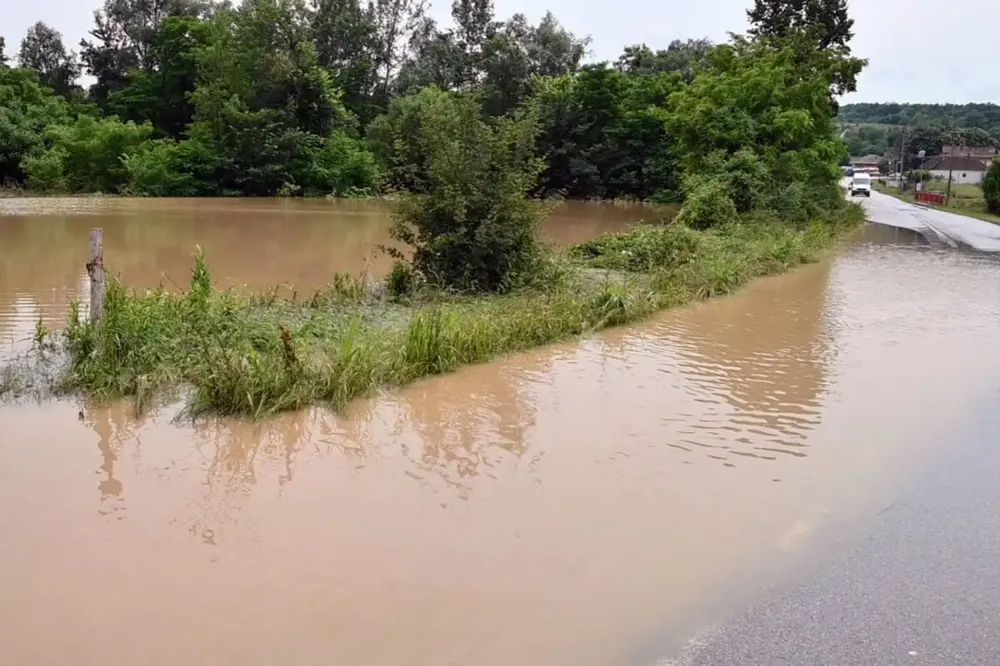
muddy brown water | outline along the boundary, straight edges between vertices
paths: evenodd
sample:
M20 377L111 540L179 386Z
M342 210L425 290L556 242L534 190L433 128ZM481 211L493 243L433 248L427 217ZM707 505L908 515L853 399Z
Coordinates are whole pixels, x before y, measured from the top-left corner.
M385 665L634 664L656 661L658 643L709 597L725 605L733 579L752 577L776 559L803 552L827 531L852 522L891 498L891 488L936 450L1000 376L1000 266L980 256L931 249L913 238L872 227L837 259L757 282L732 297L664 313L645 323L471 367L354 405L338 416L316 408L257 424L219 420L174 424L172 408L136 420L124 404L78 416L78 404L0 406L0 577L0 639L7 662L22 664L332 664ZM29 298L47 252L35 248L39 271L24 274L15 303Z
M393 244L389 235L391 221L385 205L380 202L285 199L124 199L112 198L0 199L0 351L29 338L39 319L48 327L63 325L71 298L85 298L88 293L85 265L89 258L89 229L100 226L104 232L106 270L119 276L126 284L144 288L187 286L196 248L200 246L208 258L215 282L222 287L243 286L262 290L287 283L306 293L327 285L334 271L378 276L388 269L392 261L379 247ZM621 231L640 219L652 220L663 215L637 205L589 204L570 202L557 207L542 226L543 238L552 245L579 243L606 232Z

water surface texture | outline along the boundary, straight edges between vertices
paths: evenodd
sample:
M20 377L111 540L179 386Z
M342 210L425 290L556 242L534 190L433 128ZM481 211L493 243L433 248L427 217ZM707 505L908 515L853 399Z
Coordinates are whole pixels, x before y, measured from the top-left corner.
M968 415L971 404L1000 377L1000 266L986 257L930 248L911 236L873 227L839 258L758 282L732 297L670 311L642 324L460 370L354 405L338 416L316 408L258 424L217 420L174 424L172 408L136 420L126 404L78 414L78 404L0 406L0 639L9 664L296 665L607 665L648 663L658 644L709 597L725 603L734 579L748 579L875 503ZM5 251L4 293L39 294L26 263ZM276 266L286 250L308 271L308 249L289 249L278 233L269 247ZM178 247L161 255L181 263L194 236L178 230ZM50 304L74 292L77 275L70 267L61 292L53 284ZM152 277L166 268L152 259L143 269ZM45 249L20 241L44 265ZM326 261L336 248L311 248Z

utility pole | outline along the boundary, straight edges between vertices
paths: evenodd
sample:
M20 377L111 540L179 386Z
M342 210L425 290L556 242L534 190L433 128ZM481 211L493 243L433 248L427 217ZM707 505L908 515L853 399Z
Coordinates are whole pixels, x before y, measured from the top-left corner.
M905 191L905 179L904 175L905 161L905 126L901 126L900 135L900 158L899 162L900 182L900 187L901 191Z

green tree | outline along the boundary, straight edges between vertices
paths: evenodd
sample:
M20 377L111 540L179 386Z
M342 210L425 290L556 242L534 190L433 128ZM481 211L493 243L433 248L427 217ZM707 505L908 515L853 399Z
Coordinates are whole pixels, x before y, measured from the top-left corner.
M970 104L936 104L861 103L843 106L838 117L842 123L865 123L895 125L932 125L945 128L978 128L991 132L1000 131L1000 105L990 103Z
M372 98L377 82L376 61L376 29L371 8L362 7L359 0L314 0L311 22L312 38L315 44L319 64L330 73L333 85L342 91L344 105L358 116L364 127L382 109Z
M689 83L698 72L701 65L714 47L713 43L706 39L690 39L685 41L675 40L669 44L667 49L654 52L646 45L626 47L617 62L618 68L627 74L653 74L667 72L677 72Z
M730 198L740 211L772 207L791 217L808 218L822 210L841 205L838 165L845 154L844 144L836 136L829 96L837 68L835 63L825 66L813 61L803 64L798 43L779 48L772 43L765 45L736 39L733 44L719 47L712 54L709 65L687 86L672 95L670 112L664 117L668 131L673 137L686 175L688 194L708 186L706 179L722 182L728 189ZM839 56L820 52L817 57L833 59Z
M387 113L379 117L369 126L366 139L374 155L387 174L387 184L391 189L423 193L428 193L430 185L427 172L428 153L426 141L423 137L423 125L426 119L434 116L452 114L454 110L454 102L450 94L438 88L429 86L413 94L396 98L391 104Z
M195 140L175 141L168 138L141 143L134 152L123 157L123 162L127 171L127 184L124 189L129 195L140 196L182 197L193 196L213 196L221 193L216 177L217 155L200 142Z
M41 22L37 22L29 28L21 44L18 60L21 67L33 69L37 72L42 83L64 96L68 95L77 88L76 83L80 70L75 54L63 45L61 33Z
M4 37L0 36L0 69L7 68L9 65L9 59L5 52L5 41Z
M209 43L211 28L207 21L194 16L171 16L162 21L154 36L150 56L150 72L134 68L125 77L122 88L109 93L106 104L109 112L125 119L139 123L150 121L160 135L177 138L184 134L194 115L194 105L191 98L197 83L197 52Z
M81 41L81 58L88 73L97 79L90 89L90 96L101 108L105 108L109 95L129 85L129 73L134 70L147 73L153 72L157 66L156 42L162 23L170 16L196 16L207 17L215 10L209 0L105 0L102 8L94 12L94 27L89 33L91 39Z
M841 49L848 49L848 45L853 36L852 30L854 22L848 15L847 0L755 0L754 7L746 12L751 25L750 34L759 38L785 38L798 34L804 34L815 40L820 49L836 48Z
M194 121L190 127L190 139L215 156L214 179L221 191L267 197L279 193L333 193L371 189L375 184L374 162L354 136L356 120L344 107L327 70L320 66L303 6L292 0L246 0L236 9L220 10L212 21L208 45L197 50L198 84L192 96L195 109ZM341 158L348 161L342 165L332 163Z
M427 86L432 86L445 90L458 90L464 83L467 70L466 54L458 43L454 31L439 31L433 19L425 18L412 36L410 48L411 56L401 67L394 84L395 92L402 95L412 94Z
M9 183L20 184L25 180L24 161L27 157L43 147L46 127L68 122L70 115L68 103L62 98L56 95L49 88L42 86L35 71L21 68L0 68L0 185Z
M384 108L388 106L394 79L411 56L418 32L426 23L426 0L371 0L370 13L374 27L374 62L376 69L376 84L374 94L375 102Z
M982 187L988 211L993 214L1000 214L1000 160L994 160L987 171L983 181Z
M546 14L538 26L530 25L522 14L515 14L508 21L499 22L492 20L492 6L488 3L455 4L454 10L459 28L453 31L439 31L433 21L426 20L413 35L413 58L402 67L397 83L400 93L408 94L430 85L446 90L461 91L476 90L483 96L485 112L490 115L505 115L516 109L531 93L533 78L559 76L577 71L589 40L578 38L561 26L551 13Z
M480 60L480 72L477 76L484 99L486 111L492 115L511 114L532 92L532 80L538 77L550 78L576 73L590 40L579 38L561 26L551 12L547 12L538 26L531 26L522 15L517 14L498 26L496 33L485 43Z
M671 143L662 120L672 93L682 86L677 74L656 74L628 75L605 64L584 67L580 74L541 81L535 99L540 115L539 154L546 158L546 167L541 180L543 190L550 192L560 192L572 198L625 197L648 198L658 193L665 196L679 186Z
M558 76L577 71L591 41L589 37L581 38L568 31L560 24L551 11L547 11L537 26L529 34L526 44L529 57L533 64L532 73L541 76Z
M494 9L492 0L453 0L451 13L456 27L454 33L456 44L463 54L462 86L471 86L476 85L485 43L495 32Z
M838 106L837 97L856 91L858 77L868 61L851 57L850 41L852 37L853 20L848 15L847 0L755 0L755 7L747 12L751 25L749 33L759 41L773 44L778 48L796 50L799 66L804 69L819 67L825 68L830 76L830 93L828 102L836 114Z

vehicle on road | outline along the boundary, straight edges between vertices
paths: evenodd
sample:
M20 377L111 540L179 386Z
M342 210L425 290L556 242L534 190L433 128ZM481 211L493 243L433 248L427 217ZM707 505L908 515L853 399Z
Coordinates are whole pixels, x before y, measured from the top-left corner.
M851 196L862 196L871 197L871 176L867 173L856 171L852 177L849 188Z

